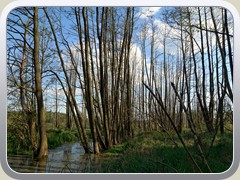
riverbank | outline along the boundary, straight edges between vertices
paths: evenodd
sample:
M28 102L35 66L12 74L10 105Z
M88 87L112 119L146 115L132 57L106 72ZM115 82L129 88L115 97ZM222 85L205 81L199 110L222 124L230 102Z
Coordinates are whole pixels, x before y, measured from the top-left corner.
M172 135L173 141L169 137L166 133L154 132L141 134L130 140L109 150L107 150L104 154L111 156L117 156L118 158L113 159L109 158L101 164L102 169L92 169L92 172L115 173L192 173L196 172L192 163L179 141L176 135ZM217 173L223 172L231 166L232 160L233 149L232 144L232 133L227 133L223 136L217 135L214 145L210 149L210 146L213 135L208 133L203 133L199 135L201 136L204 148L204 152L207 156L207 160L212 171L212 172ZM187 147L193 156L196 160L203 172L207 172L203 164L195 146L190 133L188 132L183 132L183 137L187 145Z
M66 130L50 129L52 130L48 130L47 135L48 143L48 147L49 149L53 149L62 145L66 143L72 142L76 142L78 141L77 132L75 131Z
M90 154L85 154L83 149L79 142L75 143L66 143L53 149L49 150L49 156L47 160L40 162L28 156L9 156L8 159L9 165L15 170L19 172L30 172L37 173L41 172L50 173L52 172L57 173L193 173L197 172L178 139L176 135L170 133L172 139L164 132L154 132L142 133L122 144L116 145L112 148L98 155ZM204 133L200 134L204 148L204 152L212 172L217 173L223 172L229 168L232 162L233 147L232 146L232 133L228 132L223 135L217 135L214 145L210 149L210 146L213 135L208 133ZM203 164L192 139L190 132L183 132L182 135L189 151L193 156L203 172L207 172ZM49 134L55 134L54 137L59 137L60 140L63 135L66 140L71 140L65 132L59 132L53 131ZM55 136L57 132L59 136ZM53 137L52 141L56 141Z
M63 145L66 143L78 142L77 132L73 130L69 130L53 129L49 129L47 132L48 148L50 149L54 149ZM7 151L8 155L32 155L33 153L32 148L27 144L27 140L23 141L19 141L17 136L11 135L13 136L9 136L7 143L8 146Z

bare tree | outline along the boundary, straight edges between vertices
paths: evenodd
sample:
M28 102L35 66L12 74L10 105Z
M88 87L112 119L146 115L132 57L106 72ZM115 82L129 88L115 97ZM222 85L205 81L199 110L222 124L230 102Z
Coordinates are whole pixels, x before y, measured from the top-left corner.
M38 120L39 124L40 139L38 152L37 157L42 158L48 156L48 148L46 132L46 118L44 106L42 88L42 79L40 66L39 57L39 43L38 16L38 7L35 7L34 10L34 14L33 18L34 24L34 60L35 78L35 82L37 105Z

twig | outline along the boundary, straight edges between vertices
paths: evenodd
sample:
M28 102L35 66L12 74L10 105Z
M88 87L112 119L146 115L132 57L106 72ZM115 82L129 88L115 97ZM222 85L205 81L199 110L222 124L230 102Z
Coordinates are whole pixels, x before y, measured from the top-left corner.
M72 172L72 171L69 167L68 165L71 163L69 161L66 165L65 163L65 166L62 168L61 173L63 173L64 169L67 168L71 174Z

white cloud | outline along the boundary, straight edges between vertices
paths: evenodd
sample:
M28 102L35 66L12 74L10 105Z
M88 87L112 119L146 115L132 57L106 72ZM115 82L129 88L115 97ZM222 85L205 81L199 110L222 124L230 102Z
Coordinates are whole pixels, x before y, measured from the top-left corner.
M154 15L159 11L161 7L141 7L139 13L137 15L141 18L145 19L150 17Z
M140 48L137 44L133 43L132 43L131 47L130 56L130 65L136 67L140 65L141 64L141 60L142 56Z
M154 20L154 24L157 26L158 30L158 31L162 33L162 35L167 35L167 36L175 38L180 37L180 32L181 34L180 30L176 29L175 29L171 27L167 24L159 20Z

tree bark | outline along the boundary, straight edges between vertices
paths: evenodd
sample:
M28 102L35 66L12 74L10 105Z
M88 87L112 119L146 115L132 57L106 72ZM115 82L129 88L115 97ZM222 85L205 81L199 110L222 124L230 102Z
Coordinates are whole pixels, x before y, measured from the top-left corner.
M48 156L48 147L46 131L46 118L44 106L43 97L41 70L40 64L39 61L39 41L38 22L38 7L34 7L34 60L35 80L35 85L36 91L35 91L37 102L37 107L38 121L40 137L39 147L37 155L38 158L43 158Z

